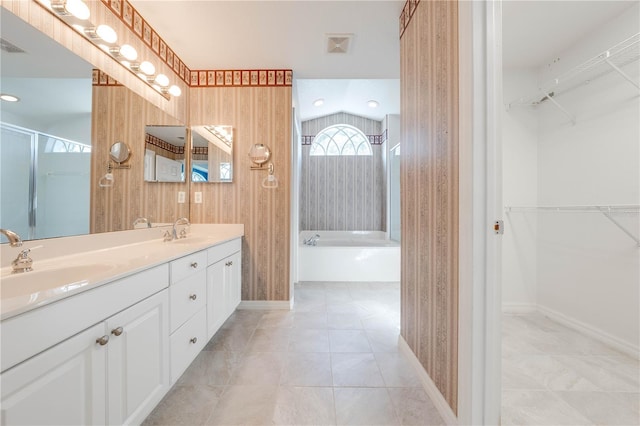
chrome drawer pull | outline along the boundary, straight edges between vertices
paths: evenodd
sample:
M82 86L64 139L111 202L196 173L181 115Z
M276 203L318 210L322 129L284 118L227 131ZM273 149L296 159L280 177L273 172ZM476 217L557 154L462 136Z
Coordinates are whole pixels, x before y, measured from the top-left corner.
M197 299L197 295L195 294L193 294L189 296L190 299L195 301Z
M108 335L104 335L96 340L96 343L100 344L102 346L106 345L109 341L109 337Z
M112 334L116 336L120 336L123 332L123 327L117 327L111 331L111 335Z
M197 343L197 337L194 337L190 339L190 343L194 344Z
M195 269L198 267L198 263L196 262L192 262L190 266Z

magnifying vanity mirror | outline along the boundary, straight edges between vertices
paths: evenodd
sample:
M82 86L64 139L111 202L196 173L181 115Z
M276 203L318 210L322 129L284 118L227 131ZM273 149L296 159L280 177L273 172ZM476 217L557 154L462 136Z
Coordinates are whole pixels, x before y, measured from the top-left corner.
M185 182L185 142L187 135L187 129L183 126L168 126L146 125L145 130L144 180L150 182Z
M191 177L191 182L232 182L233 172L233 127L228 125L200 125L196 126L192 126Z
M110 152L110 156L111 160L118 164L118 165L128 160L131 154L131 152L127 144L123 142L115 142L111 147Z

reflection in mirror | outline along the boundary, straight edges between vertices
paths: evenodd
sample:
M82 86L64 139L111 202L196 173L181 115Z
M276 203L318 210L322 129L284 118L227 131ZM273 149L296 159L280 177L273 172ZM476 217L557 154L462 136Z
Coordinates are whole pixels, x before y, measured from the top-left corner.
M232 182L233 170L233 130L232 126L222 125L201 125L197 126L192 126L192 144L191 161L192 165L191 178L192 182Z
M119 164L123 163L129 159L131 153L129 148L127 144L123 142L116 142L111 146L110 153L110 158L115 162Z
M150 182L185 182L184 172L185 168L185 148L186 128L183 126L162 126L146 125L145 131L144 180Z
M19 102L1 102L2 132L0 136L0 211L0 228L7 228L16 232L25 240L85 234L89 232L91 138L92 66L2 7L0 16L3 44L10 43L15 48L0 50L0 77L3 92L19 97Z

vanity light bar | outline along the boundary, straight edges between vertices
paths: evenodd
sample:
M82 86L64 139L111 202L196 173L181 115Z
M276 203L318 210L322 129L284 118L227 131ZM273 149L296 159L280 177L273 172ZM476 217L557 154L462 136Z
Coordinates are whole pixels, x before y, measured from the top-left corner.
M107 25L103 24L96 26L89 21L90 11L86 3L82 0L36 0L50 10L64 22L119 62L126 68L138 76L147 84L167 99L181 95L181 89L175 85L170 85L170 80L165 74L155 74L156 70L154 65L148 61L134 62L138 57L137 51L130 44L117 45L118 35L114 29Z

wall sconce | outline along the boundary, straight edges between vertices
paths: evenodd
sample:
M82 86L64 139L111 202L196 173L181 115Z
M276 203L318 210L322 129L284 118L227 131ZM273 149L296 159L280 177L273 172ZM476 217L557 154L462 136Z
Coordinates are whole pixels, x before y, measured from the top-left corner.
M118 35L114 29L105 24L95 25L89 21L90 15L90 10L83 0L36 0L50 10L64 22L119 62L130 71L137 75L147 84L167 99L181 95L181 90L179 86L170 84L169 78L163 74L155 75L155 67L150 61L134 62L138 57L138 52L129 44L117 45Z

